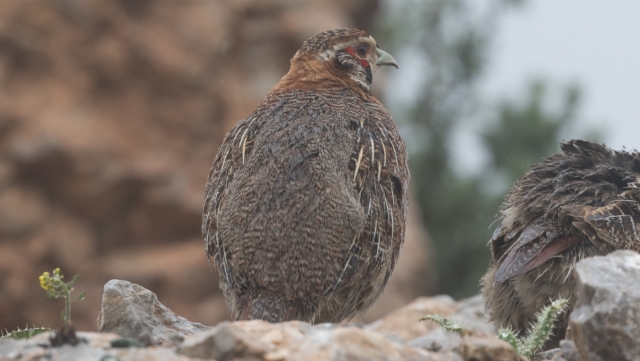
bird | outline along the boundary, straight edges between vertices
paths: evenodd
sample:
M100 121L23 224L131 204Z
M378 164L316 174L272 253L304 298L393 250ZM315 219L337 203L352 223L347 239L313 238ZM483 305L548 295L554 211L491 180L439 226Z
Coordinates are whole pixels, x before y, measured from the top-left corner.
M561 143L561 151L535 165L515 183L507 194L499 212L500 223L489 242L493 260L482 280L486 312L490 319L502 327L508 327L523 334L536 319L536 313L556 299L563 298L568 300L569 308L558 321L555 334L545 345L546 349L556 347L567 331L569 314L575 304L577 296L577 284L572 275L576 263L584 258L607 254L619 249L628 249L640 252L640 155L637 151L613 150L602 144L581 140L572 140Z
M382 293L393 271L404 239L409 175L406 147L397 127L387 110L370 92L373 75L380 66L398 66L396 60L378 46L374 38L362 30L348 28L325 31L305 41L290 61L290 69L270 91L251 115L240 121L226 134L212 165L207 182L202 224L205 252L211 268L216 268L220 277L219 285L235 320L262 320L273 322L297 320L311 323L334 322L350 319L370 307Z

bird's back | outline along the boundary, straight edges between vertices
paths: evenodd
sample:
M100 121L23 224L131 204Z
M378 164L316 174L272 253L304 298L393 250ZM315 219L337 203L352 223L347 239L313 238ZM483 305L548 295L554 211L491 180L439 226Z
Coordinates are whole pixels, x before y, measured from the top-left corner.
M491 318L502 326L524 331L534 319L536 313L544 306L561 297L569 299L571 305L575 300L575 282L571 276L576 262L586 257L606 254L618 249L640 249L640 226L640 152L614 151L603 145L579 140L573 140L561 144L562 151L540 162L516 182L506 197L500 211L500 224L490 241L493 263L483 278L483 295ZM568 321L563 318L554 344L563 337Z
M587 210L611 206L626 197L631 197L631 204L636 206L638 201L632 199L639 196L638 183L640 179L640 154L636 152L614 151L603 145L586 141L574 140L561 144L562 151L537 164L525 175L516 182L507 196L501 210L502 222L492 241L495 260L502 258L514 241L526 233L534 241L536 234L547 233L548 242L520 242L533 256L541 248L547 247L552 244L560 244L557 253L590 239L575 225L580 223L580 215ZM530 270L531 262L529 266L521 265L503 269L504 273L497 277L506 279L525 269ZM602 254L612 250L614 246L592 239L593 246L602 248Z
M222 288L237 319L259 318L275 321L298 319L310 321L340 321L373 302L388 280L403 238L406 206L406 152L391 118L375 99L364 99L346 89L326 89L322 91L298 90L270 94L252 115L238 123L227 135L212 168L208 183L203 226L207 251L220 271Z

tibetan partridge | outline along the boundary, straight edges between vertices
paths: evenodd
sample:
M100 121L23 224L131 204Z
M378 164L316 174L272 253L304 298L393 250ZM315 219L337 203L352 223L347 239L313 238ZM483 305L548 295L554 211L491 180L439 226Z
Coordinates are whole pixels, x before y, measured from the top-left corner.
M535 314L555 299L567 298L572 309L576 299L576 282L572 276L573 267L581 259L596 255L604 255L619 249L640 250L640 152L613 151L604 145L573 139L560 145L562 151L542 161L516 182L506 197L500 211L501 224L496 230L490 242L493 261L482 280L487 312L492 320L503 327L510 327L523 334L535 319ZM553 347L564 337L567 327L569 310L562 319L553 339L547 343L546 348Z
M236 320L260 319L272 322L299 320L314 323L343 321L370 307L382 293L392 273L404 239L409 175L405 145L392 118L382 105L370 92L373 73L382 65L398 65L389 54L379 49L374 39L362 30L341 29L324 32L304 42L292 59L289 71L250 116L238 122L226 136L213 163L208 180L202 226L206 255L219 272L221 288Z

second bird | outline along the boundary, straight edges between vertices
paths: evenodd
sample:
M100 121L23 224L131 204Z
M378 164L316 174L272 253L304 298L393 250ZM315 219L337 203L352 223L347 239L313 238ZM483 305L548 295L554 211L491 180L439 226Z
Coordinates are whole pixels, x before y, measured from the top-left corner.
M300 320L311 322L340 322L368 309L382 293L393 271L404 237L409 175L406 150L395 123L380 102L371 95L370 88L375 70L384 65L398 66L393 57L378 48L375 40L363 31L352 28L324 32L306 41L293 57L290 70L269 93L253 114L238 123L226 136L215 159L209 176L203 216L203 230L206 254L219 271L221 288L236 320L261 319L273 322Z

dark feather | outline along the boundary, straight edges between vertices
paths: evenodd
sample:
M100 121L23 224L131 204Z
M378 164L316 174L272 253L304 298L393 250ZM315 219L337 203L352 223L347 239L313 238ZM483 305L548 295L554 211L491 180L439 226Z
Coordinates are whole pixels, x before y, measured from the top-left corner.
M512 327L523 332L534 319L536 313L552 300L562 297L575 301L575 282L570 278L575 263L585 257L606 254L617 249L640 250L640 240L637 226L640 222L640 152L614 151L600 144L579 140L573 140L561 144L562 151L533 166L531 170L517 181L507 195L500 210L500 225L490 241L493 263L483 278L483 292L488 312L493 320L505 327ZM561 337L567 324L565 320L557 337Z

